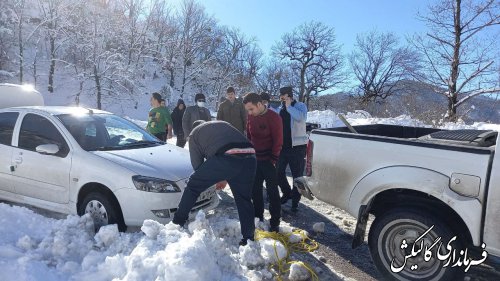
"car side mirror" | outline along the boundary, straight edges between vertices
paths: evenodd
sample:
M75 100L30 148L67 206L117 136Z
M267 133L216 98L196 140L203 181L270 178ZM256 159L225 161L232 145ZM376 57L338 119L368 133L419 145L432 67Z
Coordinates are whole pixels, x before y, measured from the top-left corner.
M36 152L47 155L54 155L58 153L59 151L59 146L55 144L44 144L36 147Z

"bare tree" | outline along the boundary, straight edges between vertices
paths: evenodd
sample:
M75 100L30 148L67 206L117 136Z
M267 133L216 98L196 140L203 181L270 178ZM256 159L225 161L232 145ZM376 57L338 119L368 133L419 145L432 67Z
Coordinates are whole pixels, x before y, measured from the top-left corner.
M186 86L189 81L197 76L202 67L209 63L213 58L209 52L205 52L210 49L209 47L214 43L210 33L215 28L216 22L214 18L206 14L204 7L194 0L184 0L181 9L179 17L181 34L182 77L181 96L182 98Z
M123 96L123 93L133 94L131 90L137 87L137 80L142 79L137 77L134 68L130 67L128 57L128 49L123 47L129 43L126 37L115 31L124 26L126 18L117 15L116 11L114 6L108 5L102 6L102 3L89 3L83 0L79 0L78 5L79 14L72 17L71 30L69 30L72 44L69 49L72 50L70 54L73 58L75 71L82 71L81 75L78 75L80 83L80 93L83 88L82 85L84 81L89 80L94 81L94 86L89 89L95 91L96 99L96 105L98 109L103 108L103 102L106 97L119 97L123 100L127 100L128 96Z
M356 48L351 54L349 58L352 69L355 76L359 83L359 93L364 104L381 99L385 99L400 89L400 80L411 78L419 66L418 59L418 55L408 47L400 46L397 36L392 33L380 33L376 31L371 32L357 36Z
M276 95L281 87L292 84L293 80L292 78L291 67L287 64L275 59L271 59L270 61L266 62L257 76L256 81L261 91L268 92L271 96Z
M212 90L215 95L216 107L217 108L224 92L223 89L229 85L233 85L240 89L244 86L244 80L249 81L243 77L251 76L252 69L255 68L255 59L253 56L252 49L255 44L255 40L246 38L238 29L233 28L221 27L218 31L219 36L216 37L219 44L218 45L215 51L215 59L216 63L213 68L210 68L212 84Z
M24 53L25 45L24 47L25 42L24 33L23 35L24 25L26 20L25 15L25 4L26 4L25 0L20 0L15 3L13 11L14 11L16 17L17 37L18 50L19 66L19 80L22 84L24 80L24 65L25 57Z
M16 18L14 12L14 1L10 0L6 0L4 1L0 1L0 65L0 72L4 73L6 77L7 76L11 76L10 72L4 70L9 66L9 58L12 56L11 52L12 44L15 40L15 26ZM2 76L0 73L0 77Z
M297 84L299 88L299 100L308 102L310 94L316 94L320 92L333 87L344 81L345 75L342 71L343 65L343 58L341 54L340 47L336 44L334 30L320 22L313 21L299 26L290 33L285 34L277 45L273 47L273 54L282 59L288 59L291 63L292 68L298 78Z
M46 37L48 41L50 62L49 66L48 87L49 92L53 93L54 89L54 77L56 68L57 54L58 49L61 47L65 40L62 35L64 31L63 16L71 13L70 3L68 1L58 0L38 0L40 12L41 10L43 26L46 32Z
M499 67L494 63L498 56L500 31L489 28L500 24L500 2L496 0L484 0L480 1L466 0L442 0L437 4L429 7L429 11L424 15L420 15L421 20L425 22L430 30L425 36L416 36L412 41L422 54L426 62L426 75L420 77L421 80L431 84L435 87L435 91L445 96L448 101L446 117L453 121L457 120L457 108L478 95L500 92Z

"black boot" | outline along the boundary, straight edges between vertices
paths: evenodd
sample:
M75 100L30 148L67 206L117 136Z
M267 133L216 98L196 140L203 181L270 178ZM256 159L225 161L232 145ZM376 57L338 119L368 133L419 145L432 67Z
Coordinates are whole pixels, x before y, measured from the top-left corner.
M279 233L279 225L275 225L274 227L273 224L270 228L270 232L274 232Z
M254 241L254 239L250 239L244 238L239 242L239 246L246 246L248 242L248 240Z

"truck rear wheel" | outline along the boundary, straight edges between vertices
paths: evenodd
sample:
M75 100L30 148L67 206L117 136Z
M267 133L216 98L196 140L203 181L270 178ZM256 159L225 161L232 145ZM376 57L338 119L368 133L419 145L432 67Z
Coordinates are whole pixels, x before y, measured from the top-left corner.
M443 267L448 260L442 261L436 258L436 254L440 245L438 243L431 249L432 257L427 263L424 259L426 244L429 248L440 236L442 244L440 251L441 255L449 252L446 248L447 244L454 235L451 227L444 222L444 220L434 214L421 210L410 208L397 208L389 211L377 216L370 229L368 242L372 258L376 266L386 280L458 280L459 276L463 274L463 268L451 267L451 262L447 267ZM459 236L451 245L459 253L463 246ZM423 239L424 247L420 253L415 256L411 256L413 245L415 244L415 251L419 250ZM424 237L415 243L416 240L426 232L432 225L433 227ZM391 262L394 267L397 272L394 272L391 268Z

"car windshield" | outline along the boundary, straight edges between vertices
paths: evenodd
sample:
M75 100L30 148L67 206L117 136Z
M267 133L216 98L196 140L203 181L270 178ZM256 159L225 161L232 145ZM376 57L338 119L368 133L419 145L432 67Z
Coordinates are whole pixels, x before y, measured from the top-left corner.
M110 114L62 114L57 116L82 148L87 151L108 150L134 149L165 144L164 143L135 124L123 118Z

